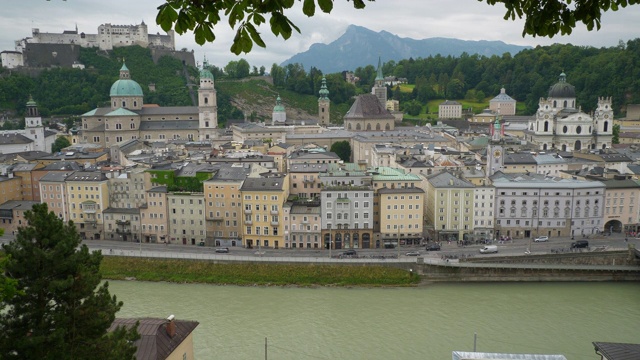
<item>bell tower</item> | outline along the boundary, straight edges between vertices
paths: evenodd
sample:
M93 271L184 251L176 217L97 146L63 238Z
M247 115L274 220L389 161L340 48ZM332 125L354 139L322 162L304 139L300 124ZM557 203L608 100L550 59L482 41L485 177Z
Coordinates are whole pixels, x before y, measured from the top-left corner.
M44 127L42 123L42 119L39 113L36 103L31 96L26 105L26 109L27 115L25 118L25 136L33 141L33 151L39 151L50 152L52 149L46 149L46 144L44 131Z
M318 106L318 110L319 124L322 126L328 126L330 123L330 115L329 111L330 109L330 105L329 92L326 85L326 79L323 75L321 88L319 91Z
M208 65L206 57L203 62L203 66L200 72L200 80L198 92L199 131L199 140L204 141L217 137L217 129L218 125L217 116L217 102L216 91L214 85L214 75L207 69Z

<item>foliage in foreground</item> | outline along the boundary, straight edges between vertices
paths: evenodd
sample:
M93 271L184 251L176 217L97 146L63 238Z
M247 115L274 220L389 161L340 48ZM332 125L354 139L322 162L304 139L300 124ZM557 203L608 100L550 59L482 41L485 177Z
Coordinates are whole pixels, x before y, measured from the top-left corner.
M286 285L309 286L318 285L341 286L404 286L419 283L419 276L413 276L405 270L395 268L378 266L299 264L301 265L254 263L246 263L240 264L232 263L218 264L204 261L157 259L145 259L121 257L106 257L102 263L101 271L105 279L124 280L128 278L144 281L162 281L182 283L198 283L240 285Z
M110 295L107 282L100 285L102 279L99 271L102 255L98 252L89 253L86 245L80 246L81 240L72 221L66 224L53 213L49 212L46 204L37 204L24 214L28 225L19 229L16 239L4 247L7 256L4 268L7 278L15 282L15 290L0 301L0 353L4 359L133 359L136 349L131 342L139 337L135 328L131 331L120 329L111 333L106 333L122 304Z

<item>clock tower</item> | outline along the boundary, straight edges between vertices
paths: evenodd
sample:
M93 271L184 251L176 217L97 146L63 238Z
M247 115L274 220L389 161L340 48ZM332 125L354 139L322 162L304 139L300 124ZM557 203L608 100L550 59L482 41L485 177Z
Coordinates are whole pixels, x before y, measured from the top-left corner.
M487 147L487 154L486 177L490 177L495 173L503 170L504 166L503 167L504 162L503 160L504 156L503 147L500 145L489 144Z

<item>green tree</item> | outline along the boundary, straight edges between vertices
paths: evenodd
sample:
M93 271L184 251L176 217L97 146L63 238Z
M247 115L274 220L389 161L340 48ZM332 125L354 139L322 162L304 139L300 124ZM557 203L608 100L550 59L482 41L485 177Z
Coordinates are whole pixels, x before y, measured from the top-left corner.
M267 0L240 1L232 0L205 1L185 0L165 0L165 3L159 6L156 21L165 31L173 29L180 35L193 30L196 43L202 45L206 42L213 42L216 38L214 28L223 18L228 20L230 28L235 29L236 33L230 50L237 55L243 52L247 53L251 51L254 43L261 47L266 47L256 27L265 23L270 15L269 26L274 35L288 39L294 30L300 32L299 28L284 14L296 4L294 0L271 1ZM583 22L589 31L595 29L599 30L601 26L601 14L606 11L616 11L629 5L639 4L640 0L604 0L600 1L586 0L566 0L547 0L541 6L539 1L519 0L477 0L485 2L489 5L504 4L506 11L504 19L525 19L523 34L552 37L559 33L563 35L571 33L577 22ZM303 0L302 12L309 17L315 16L316 2L322 12L329 13L333 10L334 0ZM351 0L355 9L365 8L365 0Z
M237 74L237 78L245 78L249 76L250 74L250 64L244 59L240 59L237 63L237 69L236 67Z
M56 139L52 145L52 153L55 153L61 151L62 149L72 145L66 137L61 136L56 138Z
M620 125L619 124L615 124L612 128L612 143L615 144L619 144Z
M66 224L53 213L49 212L46 204L35 204L31 211L24 212L27 226L19 228L15 241L3 246L8 258L4 268L8 278L17 281L16 294L3 300L0 305L3 310L0 314L0 352L4 359L134 359L136 349L132 342L139 337L135 328L130 331L121 330L110 333L106 332L123 304L110 295L108 282L102 283L99 269L102 258L100 252L90 253L86 245L82 245L78 232L71 221Z
M340 158L342 160L345 162L349 162L351 157L351 147L349 142L345 140L346 141L340 141L333 143L330 149L330 151L336 153Z

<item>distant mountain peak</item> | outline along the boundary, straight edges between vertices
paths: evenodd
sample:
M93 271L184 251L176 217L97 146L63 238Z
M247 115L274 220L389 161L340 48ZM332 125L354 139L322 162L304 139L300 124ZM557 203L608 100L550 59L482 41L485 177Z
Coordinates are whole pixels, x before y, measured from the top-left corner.
M458 56L465 52L471 55L476 54L487 56L496 55L500 56L507 52L513 55L523 50L532 47L507 44L502 41L481 40L477 41L438 37L418 40L410 38L404 38L384 30L376 32L364 27L356 25L349 25L342 36L328 44L313 43L308 50L297 54L282 63L281 67L291 63L301 63L306 70L315 67L326 73L334 73L346 70L352 71L359 67L377 64L378 55L386 62L392 60L397 61L410 58L424 58L437 55L448 56Z

